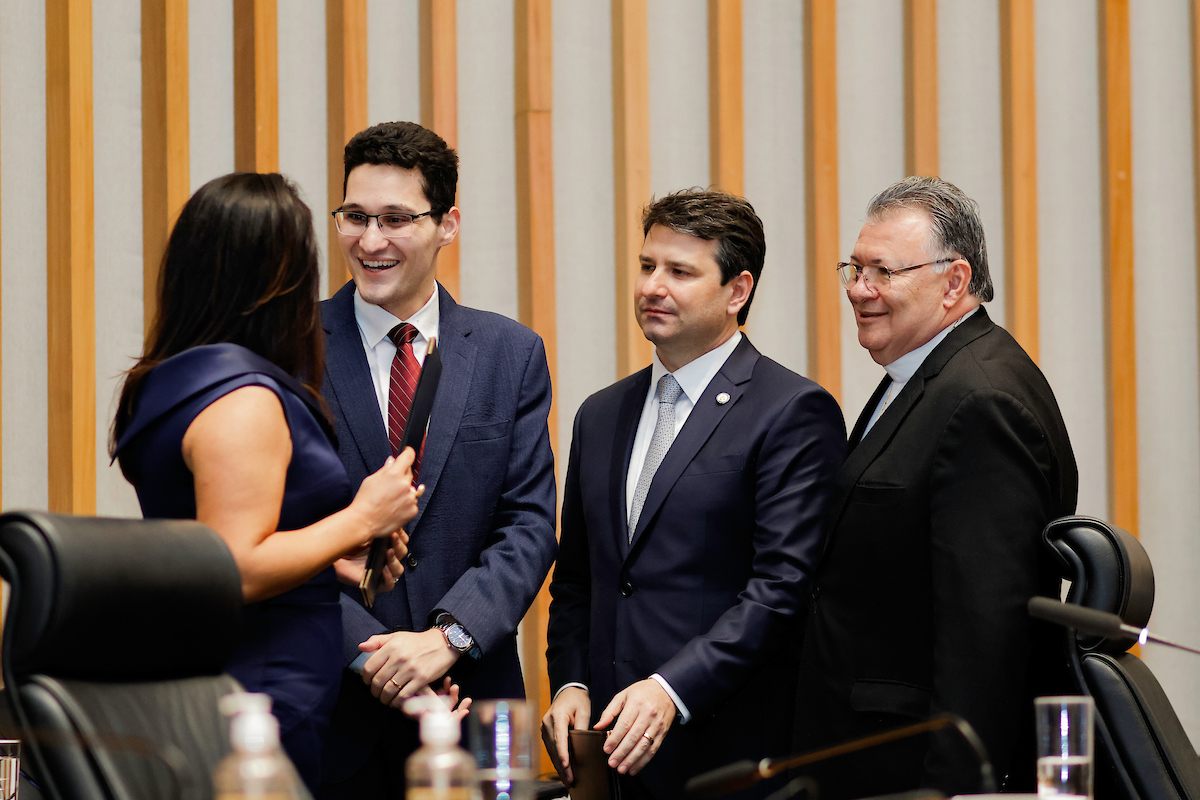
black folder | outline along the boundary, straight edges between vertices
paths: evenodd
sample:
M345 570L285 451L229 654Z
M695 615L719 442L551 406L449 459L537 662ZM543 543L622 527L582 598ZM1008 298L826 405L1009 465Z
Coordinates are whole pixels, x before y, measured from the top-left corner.
M430 342L418 380L408 418L402 436L398 452L402 452L407 447L412 447L418 455L423 444L439 383L442 369L440 354L435 337ZM360 587L364 604L367 608L371 608L382 581L386 555L390 536L375 538L371 543Z

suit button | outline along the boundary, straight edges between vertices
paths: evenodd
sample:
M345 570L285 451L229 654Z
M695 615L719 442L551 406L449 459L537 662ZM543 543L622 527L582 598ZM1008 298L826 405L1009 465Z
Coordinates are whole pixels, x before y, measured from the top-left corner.
M820 586L814 588L811 596L814 601L819 599L820 595Z
M418 559L414 553L409 553L406 559L406 563L409 568L415 568L417 565Z
M628 598L634 593L634 587L629 581L620 583L619 590L622 596Z

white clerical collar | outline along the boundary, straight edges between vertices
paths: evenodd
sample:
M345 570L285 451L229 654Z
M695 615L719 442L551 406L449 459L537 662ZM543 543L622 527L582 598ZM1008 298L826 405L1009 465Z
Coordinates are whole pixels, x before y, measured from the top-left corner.
M406 322L414 326L422 338L427 341L437 336L440 317L439 292L436 283L431 297L422 307L407 320L401 320L381 307L367 302L361 296L356 288L353 297L356 318L367 343L372 349L379 344L398 323Z
M743 338L740 331L735 331L734 335L724 343L682 366L672 373L684 393L694 406L708 385ZM657 386L658 381L669 372L659 359L656 349L652 361L651 387Z
M919 368L928 355L960 324L978 310L978 305L935 335L929 342L903 355L887 365L885 369L895 384L902 386L907 383Z

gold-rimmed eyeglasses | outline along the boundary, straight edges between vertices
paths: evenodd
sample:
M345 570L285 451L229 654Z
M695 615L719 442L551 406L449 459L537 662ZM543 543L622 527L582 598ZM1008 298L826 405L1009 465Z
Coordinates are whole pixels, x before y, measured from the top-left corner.
M887 289L893 276L921 268L921 267L953 262L956 258L945 258L938 260L895 269L882 266L870 265L860 265L844 262L838 263L837 270L843 287L848 288L855 284L860 278L865 278L868 284L880 289Z

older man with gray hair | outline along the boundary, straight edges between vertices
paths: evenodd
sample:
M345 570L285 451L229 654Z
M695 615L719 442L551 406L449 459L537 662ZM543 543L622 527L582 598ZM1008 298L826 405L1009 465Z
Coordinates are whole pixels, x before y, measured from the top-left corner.
M849 262L837 266L857 323L859 342L887 372L859 417L828 508L828 545L816 577L797 694L796 747L813 749L949 712L962 716L978 731L1006 788L1033 784L1032 697L1053 681L1051 633L1031 623L1024 608L1031 595L1058 596L1059 579L1040 547L1040 532L1049 520L1075 511L1078 475L1066 428L1047 380L1012 336L992 322L982 304L994 297L977 205L956 187L936 178L910 177L874 197ZM949 794L979 790L979 763L953 734L942 733L903 741L831 762L819 773L823 800L933 787Z

